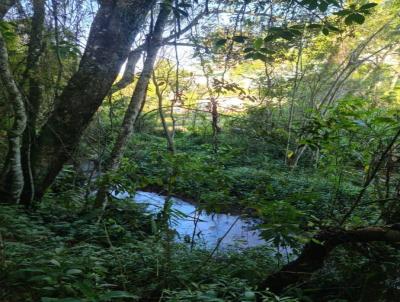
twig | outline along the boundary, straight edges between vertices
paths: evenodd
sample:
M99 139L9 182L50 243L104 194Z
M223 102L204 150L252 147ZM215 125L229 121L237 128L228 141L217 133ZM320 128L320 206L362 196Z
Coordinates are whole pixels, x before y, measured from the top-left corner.
M238 216L229 228L222 237L219 238L215 247L211 253L208 259L209 260L210 260L218 249L222 242L229 233L240 218L240 216Z
M342 218L339 224L340 226L343 225L355 209L360 203L367 189L378 172L383 163L385 158L390 151L400 135L400 130L399 128L397 132L392 139L389 144L381 155L377 163L373 168L368 170L367 175L367 177L363 186L356 199L352 204L350 208L345 214Z

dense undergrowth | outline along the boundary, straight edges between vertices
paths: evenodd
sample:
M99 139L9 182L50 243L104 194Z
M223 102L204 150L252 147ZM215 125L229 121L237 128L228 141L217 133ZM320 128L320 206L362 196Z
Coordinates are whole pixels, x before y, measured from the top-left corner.
M56 207L45 203L35 212L28 212L15 206L1 205L0 218L1 246L0 301L110 301L116 299L127 301L254 301L255 286L267 272L273 270L276 265L273 261L271 247L257 248L240 253L236 251L227 252L210 258L209 252L201 249L190 250L189 246L169 241L161 230L157 228L157 221L146 215L131 202L120 202L110 205L104 213L102 220L98 221L98 212L85 210L82 205L58 200ZM291 299L281 299L269 293L265 293L266 301L296 301Z
M122 0L104 1L82 0L0 0L0 302L194 301L205 302L385 302L400 301L400 92L399 21L400 1L275 0ZM221 248L224 235L215 242L198 243L195 239L201 210L209 214L234 213L238 220L221 228L229 232L240 218L251 219L265 244L244 250L236 240L228 249ZM134 201L136 192L145 190L167 197L157 213ZM172 221L193 220L195 227L191 236L180 237ZM177 211L172 205L175 195L195 205L194 215Z
M210 256L210 251L201 246L191 249L189 244L173 242L173 231L165 225L162 215L146 213L145 208L129 200L111 200L105 210L93 208L93 199L86 175L70 166L65 169L52 189L35 209L28 211L16 206L2 205L0 212L1 256L0 287L0 301L10 302L25 301L136 301L254 301L257 294L263 296L264 301L392 301L398 293L399 256L395 248L383 244L365 245L338 248L330 258L324 269L314 275L306 284L292 288L280 297L266 291L260 292L257 288L259 282L290 259L276 252L278 246L291 246L294 259L304 245L318 230L335 225L337 217L343 213L346 200L354 199L360 188L357 178L357 168L345 176L352 181L338 184L336 175L319 168L303 166L290 170L285 167L278 153L274 153L269 141L253 147L254 140L228 132L220 135L216 152L210 136L197 133L177 133L175 138L178 151L174 156L162 151L165 147L165 139L156 131L144 131L132 141L126 158L120 170L91 181L93 188L103 181L112 184L113 190L134 193L136 189L152 189L167 194L182 196L195 202L207 212L240 212L261 218L260 228L264 237L271 244L245 250L232 249ZM352 225L362 225L363 221L378 219L372 209L364 206L351 221Z
M254 301L258 283L287 259L277 254L274 245L290 245L297 253L303 243L322 223L329 222L329 204L332 182L305 169L290 172L280 168L280 163L263 154L238 159L234 144L226 139L218 151L218 164L211 158L212 152L208 141L198 136L179 134L176 141L183 150L172 160L156 151L164 147L164 141L154 134L148 133L137 138L133 154L142 165L125 165L117 174L107 176L107 181L113 181L117 190L152 187L167 191L171 176L175 177L172 193L199 200L210 211L229 211L237 204L264 219L262 227L266 239L271 240L271 246L253 248L245 251L233 250L210 257L210 252L200 247L192 250L188 244L172 242L159 216L146 213L142 207L128 200L113 201L104 211L91 209L91 197L84 199L86 187L78 188L79 179L73 171L66 169L54 188L35 211L27 211L16 206L2 205L0 213L1 253L0 301L110 301L116 299L128 301ZM359 246L356 250L338 249L325 269L306 285L305 290L293 289L289 292L294 298L280 298L268 292L264 293L266 301L354 301L355 297L370 296L369 284L379 285L386 296L395 296L398 254L382 245L372 251ZM343 199L350 198L358 189L354 186L346 186L340 193Z

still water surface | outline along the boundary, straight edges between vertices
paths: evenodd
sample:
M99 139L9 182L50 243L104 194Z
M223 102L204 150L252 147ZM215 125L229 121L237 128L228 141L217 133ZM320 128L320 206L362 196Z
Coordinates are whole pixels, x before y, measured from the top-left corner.
M170 224L177 234L177 240L182 241L191 241L193 237L195 244L205 246L208 248L213 248L217 245L219 240L222 240L219 247L220 249L235 248L247 248L267 244L260 236L260 232L255 227L257 222L253 219L247 219L237 215L223 214L208 214L203 211L199 213L194 205L181 199L176 198L172 198L172 218ZM134 200L138 203L147 204L147 210L154 213L162 210L166 197L155 193L149 192L137 191ZM118 194L118 197L128 197L128 194Z

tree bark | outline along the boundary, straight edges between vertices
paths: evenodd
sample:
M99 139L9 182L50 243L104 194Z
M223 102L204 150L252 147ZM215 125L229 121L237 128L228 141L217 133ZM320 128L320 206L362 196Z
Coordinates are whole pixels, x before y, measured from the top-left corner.
M0 19L3 19L6 14L9 10L10 8L16 4L16 0L1 0L0 5Z
M218 101L215 97L211 96L210 101L210 109L212 120L212 124L211 122L212 127L213 147L214 154L218 152L218 143L219 145L218 138L219 133L220 135L221 129L219 125L219 118L218 105Z
M29 88L26 106L27 116L27 126L23 135L22 154L22 165L24 174L25 186L22 198L26 204L29 204L33 198L34 192L34 187L31 163L31 147L36 136L37 125L36 127L39 109L43 95L42 81L41 81L39 68L40 60L43 50L43 36L45 17L45 0L33 0L33 13L30 38L28 50L26 69L24 77L28 82Z
M1 33L0 34L0 76L2 83L6 90L9 100L13 107L14 113L14 122L8 134L8 155L3 169L0 192L3 197L8 201L16 203L19 203L21 194L24 186L24 180L21 161L21 152L22 136L26 126L26 114L24 100L23 96L20 91L12 74L9 64L8 53L5 42Z
M57 101L54 111L43 128L32 151L32 165L35 184L35 199L40 199L46 190L53 182L65 162L71 159L83 132L87 126L108 92L129 52L130 47L136 35L143 23L148 12L156 0L115 0L113 1L102 1L91 28L86 48L80 63L79 69L72 77Z
M125 88L130 84L134 82L136 66L138 62L141 57L143 50L139 49L130 52L128 58L126 66L122 77L117 83L113 85L112 89L112 93L114 93Z
M329 255L337 246L350 243L358 243L381 242L396 243L400 242L400 224L393 224L395 225L380 227L369 227L352 230L329 230L323 231L314 237L315 240L311 241L305 245L302 252L298 258L282 267L279 271L268 276L260 285L260 289L268 288L271 291L279 294L287 287L301 281L308 279L314 272L323 267L325 260Z
M134 125L136 121L146 97L147 90L157 56L159 50L161 46L162 35L172 9L171 4L171 0L166 0L161 4L161 8L156 21L153 32L149 35L148 49L146 59L144 63L142 72L138 80L134 91L123 120L119 134L114 145L109 159L104 167L104 171L106 172L118 169L122 155L123 155L127 142L133 131ZM107 195L108 188L102 186L99 190L96 199L96 206L101 206L104 202Z

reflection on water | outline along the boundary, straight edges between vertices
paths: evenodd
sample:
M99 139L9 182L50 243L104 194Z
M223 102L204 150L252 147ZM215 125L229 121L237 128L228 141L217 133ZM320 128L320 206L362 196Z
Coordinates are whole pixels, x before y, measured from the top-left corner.
M254 220L241 218L241 216L225 214L207 214L203 212L197 213L194 205L177 198L172 198L172 213L171 226L179 235L178 240L190 241L193 237L196 244L203 244L207 247L212 248L216 246L219 239L223 238L220 245L221 250L230 247L242 248L258 246L266 243L260 236L259 231L254 229L255 224ZM138 191L134 198L136 202L146 204L149 211L153 212L157 212L161 211L166 197L155 193ZM127 194L119 194L119 197L127 197ZM195 221L198 221L195 229Z

